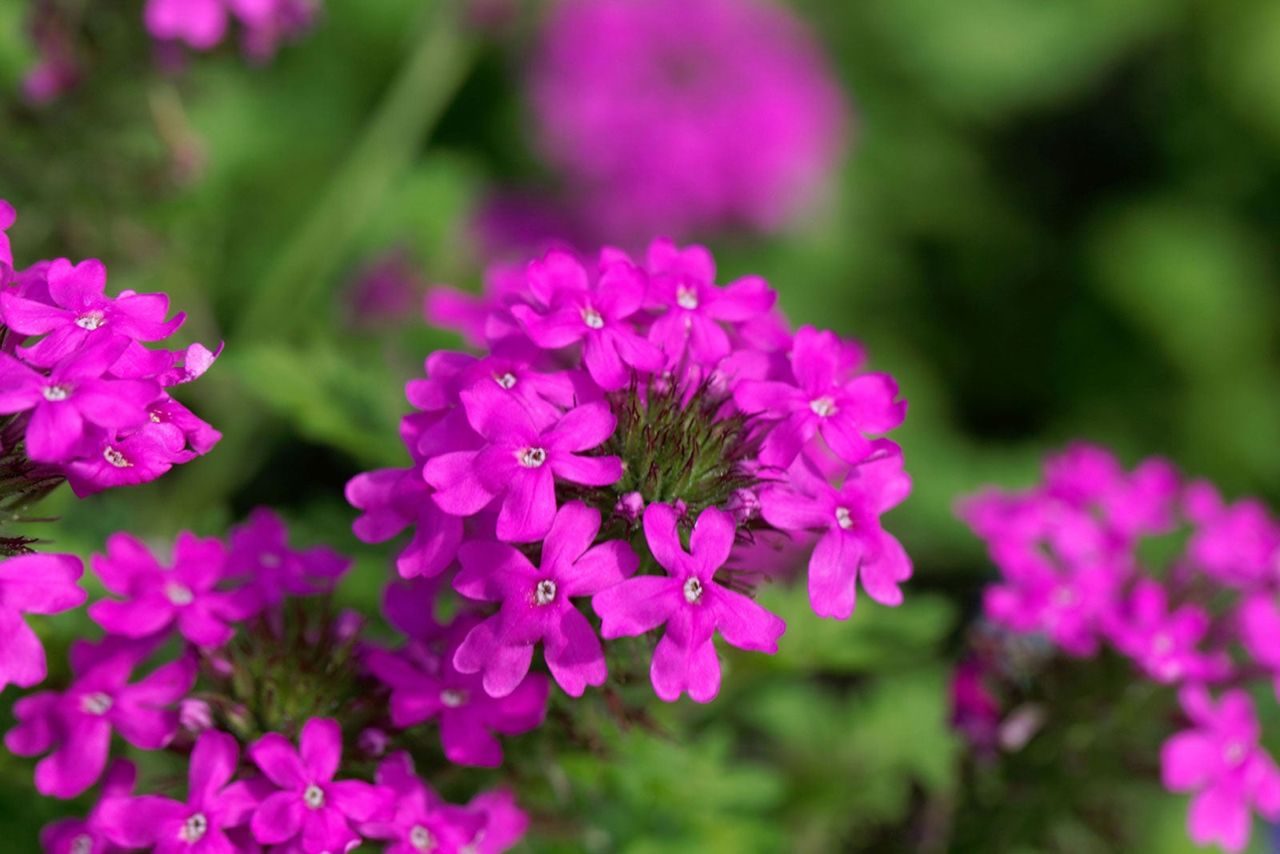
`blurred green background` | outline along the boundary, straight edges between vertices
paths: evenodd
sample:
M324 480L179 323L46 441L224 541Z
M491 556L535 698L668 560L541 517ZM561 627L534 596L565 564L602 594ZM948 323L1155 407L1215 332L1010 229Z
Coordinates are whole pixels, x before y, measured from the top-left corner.
M1238 494L1280 499L1277 228L1280 224L1280 5L1272 0L804 0L795 4L821 37L856 115L856 134L822 205L785 234L712 238L723 276L765 274L793 321L822 324L866 342L875 367L896 374L912 407L900 437L916 484L912 499L889 518L918 568L904 608L890 613L864 600L849 624L818 623L797 591L768 589L762 599L789 619L780 656L728 659L725 694L709 709L660 709L663 735L599 723L593 746L556 749L518 769L537 817L533 850L1185 850L1184 800L1161 794L1154 777L1100 782L1092 797L1124 806L1118 829L1052 795L1014 822L972 792L947 720L947 676L989 570L980 546L952 516L954 498L987 482L1030 484L1044 452L1078 436L1113 446L1127 463L1158 453ZM169 77L156 70L135 2L80 2L93 70L83 85L49 107L31 108L14 94L34 55L25 30L26 0L0 0L0 193L20 212L12 237L19 265L42 257L104 258L114 289L166 290L190 316L184 336L228 343L225 357L184 399L227 436L221 448L152 485L77 502L61 493L49 502L57 546L88 554L118 527L162 539L185 527L213 534L261 502L281 508L303 542L326 541L361 557L344 596L371 608L391 549L358 546L341 485L359 470L403 462L397 431L403 385L431 349L458 343L417 320L370 330L351 323L347 295L357 272L389 248L402 246L427 280L478 288L483 262L468 225L490 191L545 179L532 149L519 85L534 15L499 33L480 31L424 0L329 0L318 28L261 68L246 65L231 45ZM66 808L31 793L28 762L0 763L0 839L32 840L37 826ZM981 842L956 836L958 812L994 816ZM73 618L48 624L63 641L79 630Z

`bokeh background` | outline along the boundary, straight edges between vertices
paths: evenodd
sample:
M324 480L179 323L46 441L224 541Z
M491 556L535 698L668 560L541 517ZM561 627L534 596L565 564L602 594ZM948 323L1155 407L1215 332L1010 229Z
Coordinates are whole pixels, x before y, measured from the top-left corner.
M602 719L587 743L513 740L514 774L537 816L531 850L933 850L1188 851L1183 800L1161 792L1154 770L1047 758L1032 775L974 768L948 724L948 680L990 570L980 545L952 515L955 498L986 483L1031 484L1044 453L1076 437L1111 445L1128 464L1156 453L1219 483L1227 494L1280 499L1280 255L1280 5L1271 0L806 0L792 4L817 35L848 101L853 126L844 155L816 204L781 232L707 234L723 275L764 274L794 322L823 325L864 341L876 368L895 373L912 408L900 436L916 491L888 520L917 565L904 607L891 612L864 600L848 624L792 618L781 656L730 659L725 694L708 709L659 709L654 724L621 731ZM216 533L260 503L280 508L304 540L330 543L361 559L342 595L372 608L391 552L355 542L341 486L358 470L401 463L402 385L430 350L459 341L422 323L419 291L381 311L368 311L370 269L412 289L437 281L477 290L490 255L477 224L496 193L536 193L555 183L534 148L523 85L536 8L484 25L425 0L329 0L315 29L262 66L247 65L233 45L162 71L141 23L141 2L75 2L92 64L84 82L49 105L32 106L17 91L34 59L26 0L0 0L0 193L18 209L14 257L104 258L113 289L166 290L190 314L186 335L227 344L226 354L185 400L227 436L218 450L154 484L77 503L61 493L47 503L58 547L89 554L116 528L164 538L183 528ZM0 848L33 851L36 828L67 808L33 795L26 761L0 758ZM1111 719L1112 703L1097 697L1052 721L1072 749L1088 755L1084 726ZM808 611L803 592L773 587L760 596L787 618ZM73 619L50 621L46 630L66 642L79 628Z

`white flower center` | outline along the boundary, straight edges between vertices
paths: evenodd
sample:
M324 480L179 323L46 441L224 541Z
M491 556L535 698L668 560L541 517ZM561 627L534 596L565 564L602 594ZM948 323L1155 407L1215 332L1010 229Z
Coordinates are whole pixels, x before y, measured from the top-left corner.
M132 467L133 464L126 458L122 452L112 447L108 446L103 452L104 459L113 466L119 468L125 468Z
M188 843L194 843L199 841L206 833L208 829L208 821L205 815L201 813L196 813L188 818L181 829L179 835L180 839Z
M275 569L280 567L282 563L280 556L274 553L266 553L260 556L259 561L262 567L269 569Z
M149 412L149 419L151 423L162 423L163 419L160 413L154 409Z
M194 600L194 593L186 586L176 582L167 582L164 588L164 593L167 599L174 605L180 607L190 605Z
M837 409L835 402L830 396L825 396L814 399L810 403L810 407L812 411L820 417L826 418L836 413Z
M676 302L682 308L688 310L694 310L698 308L699 304L697 289L685 285L681 285L677 287L676 298Z
M84 313L78 316L75 321L76 325L83 329L92 331L97 329L104 325L106 321L105 316L103 312L95 309Z
M69 850L70 854L92 854L94 846L94 841L92 837L87 834L80 834L73 839L70 845Z
M465 690L455 689L446 689L440 693L440 700L443 705L448 708L457 708L462 706L468 702L468 694Z
M683 593L684 597L689 604L694 604L699 601L703 593L703 586L700 580L695 577L691 577L685 581L683 588Z
M535 589L534 598L536 604L540 606L545 606L553 602L557 594L557 588L555 582L550 579L544 579L539 581Z
M849 509L844 507L837 507L835 511L835 517L840 528L846 530L851 529L854 525Z
M521 466L528 468L537 468L542 466L546 461L547 454L545 450L541 448L523 448L516 455Z
M581 316L583 321L586 326L594 330L601 329L604 325L604 320L601 314L595 308L587 307L581 310Z
M1052 603L1056 606L1062 608L1070 607L1076 603L1077 599L1076 594L1069 588L1062 587L1057 589L1052 595Z
M1233 767L1239 765L1245 757L1246 753L1245 745L1237 741L1232 741L1223 750L1223 759L1228 765Z
M113 705L113 700L109 695L99 692L84 695L80 698L79 707L83 713L97 716L101 716L109 712Z
M47 401L54 402L58 402L66 400L73 389L72 386L64 384L46 386L42 391L43 396Z
M311 784L305 790L303 796L304 803L308 809L317 810L324 806L325 800L325 795L322 789L315 784Z
M517 379L510 371L502 374L495 374L493 378L496 384L504 390L508 390L514 387L517 383Z
M411 830L409 835L411 844L415 850L423 852L428 852L433 850L436 846L434 838L428 829L420 825L415 825Z
M1155 654L1160 655L1166 654L1172 650L1173 646L1173 640L1167 633L1161 632L1155 635L1152 641L1152 647Z

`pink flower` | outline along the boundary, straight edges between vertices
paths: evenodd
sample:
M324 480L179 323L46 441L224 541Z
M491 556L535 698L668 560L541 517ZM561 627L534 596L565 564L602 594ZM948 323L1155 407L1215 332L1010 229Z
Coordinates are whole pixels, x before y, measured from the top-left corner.
M24 688L33 686L43 681L47 674L46 656L40 640L22 618L23 613L54 614L78 607L85 601L86 596L76 583L82 574L82 565L79 559L69 555L52 555L34 554L15 557L0 561L0 637L5 641L0 647L0 690L12 683Z
M187 802L151 795L139 797L105 799L100 808L99 820L105 834L116 844L128 848L148 847L164 854L193 850L209 854L237 850L224 831L247 823L258 804L258 799L248 782L231 782L237 770L240 752L236 739L225 733L210 729L198 738L189 760Z
M173 435L164 425L148 422L138 429L125 435L112 432L101 434L85 444L85 456L67 463L65 471L68 482L77 497L84 497L106 489L149 482L168 472L174 465L188 462L196 457L195 452L173 448Z
M485 816L481 813L445 803L415 772L412 760L407 753L399 752L385 759L378 767L377 783L394 792L397 801L393 819L365 824L361 829L368 838L386 841L385 854L417 854L428 851L450 854L463 851L485 824Z
M338 723L330 719L315 718L307 721L302 729L297 750L283 736L273 732L262 736L248 750L249 757L279 790L267 796L258 807L251 821L252 836L260 843L276 845L292 843L308 854L347 850L360 841L351 824L373 821L394 809L394 793L385 788L354 780L335 780L342 756L342 738Z
M470 810L480 813L484 817L485 823L469 843L476 854L500 854L513 846L524 836L529 824L528 815L518 807L512 794L504 789L481 793L466 806Z
M1189 487L1186 502L1188 515L1196 526L1188 548L1189 557L1205 572L1218 581L1236 587L1251 587L1267 580L1280 579L1280 526L1262 503L1254 499L1244 499L1228 506L1211 484L1200 482Z
M607 675L603 650L593 628L571 601L572 597L592 596L617 584L635 572L640 560L625 541L611 540L592 547L601 525L600 512L577 501L562 506L543 542L540 565L536 568L518 549L502 543L468 542L458 552L462 568L454 580L454 588L473 600L502 603L499 612L472 629L454 656L454 665L463 673L482 673L485 691L500 698L515 690L529 670L535 643L544 642L547 665L559 686L571 696L581 696L587 685L602 686Z
M177 536L172 566L162 567L140 541L125 533L114 534L107 541L107 555L95 555L92 561L94 571L109 592L125 598L123 602L104 598L89 607L90 617L112 635L131 638L143 638L159 634L174 626L182 637L200 647L210 648L225 645L234 634L234 624L259 610L258 598L251 589L223 590L227 566L227 550L220 540L199 538L186 531Z
M5 744L15 755L34 756L53 750L36 765L35 787L48 797L73 798L84 792L100 777L107 761L112 730L118 732L126 741L143 750L157 750L168 744L178 729L177 703L195 682L195 663L187 657L162 666L140 681L130 684L129 676L150 650L145 646L110 638L95 646L81 641L72 647L71 660L75 681L63 692L39 692L15 702L14 711L18 724L5 735Z
M96 346L74 352L55 365L47 376L30 368L6 353L0 353L0 415L31 411L26 434L27 456L36 461L62 463L74 458L89 423L112 431L138 426L148 420L148 405L161 396L160 386L152 381L113 380L104 377L125 345L106 341Z
M582 217L613 240L644 239L659 231L685 236L691 232L742 225L764 230L777 229L812 198L840 151L845 111L840 92L815 43L796 18L773 3L742 0L569 0L556 6L546 25L529 78L531 99L542 146L551 162L563 173L583 208Z
M1116 648L1131 658L1155 681L1166 683L1220 679L1230 671L1230 664L1225 655L1208 655L1196 649L1205 639L1211 624L1210 614L1198 605L1186 604L1170 612L1165 588L1155 580L1145 578L1136 582L1126 607L1109 620L1108 633Z
M1242 643L1254 660L1280 676L1280 608L1273 592L1260 592L1250 597L1240 606L1237 617L1239 622Z
M1192 840L1201 845L1216 843L1231 852L1242 851L1248 843L1251 829L1251 807L1270 820L1280 819L1280 770L1259 743L1259 727L1250 698L1243 691L1227 691L1216 705L1204 687L1190 686L1180 691L1182 706L1194 725L1193 729L1178 734L1165 742L1161 755L1164 785L1175 792L1195 791L1187 824Z
M460 618L438 645L413 641L397 653L374 649L367 654L366 663L372 673L391 689L390 710L392 724L399 728L408 728L433 720L438 722L442 747L446 758L455 764L495 767L502 763L502 748L493 733L513 735L529 731L540 725L544 719L549 689L549 681L540 674L530 674L502 698L491 697L484 689L480 675L461 673L454 665L454 657L460 643L477 621L471 618Z
M761 512L767 522L786 531L822 531L809 563L809 590L811 606L819 616L846 619L853 613L856 599L856 585L859 575L868 594L879 603L895 607L903 601L898 584L911 576L912 565L902 546L880 526L880 515L902 502L911 490L911 479L903 472L900 450L890 447L881 455L852 468L839 490L820 477L801 459L789 470L790 486L765 488L760 495Z
M424 482L421 469L410 469L383 469L359 474L346 484L345 494L349 503L364 513L353 524L353 531L360 540L367 543L383 542L396 536L411 524L415 534L395 560L400 575L405 578L436 576L452 563L463 536L462 519L444 512L431 497L433 490Z
M274 512L265 508L255 509L247 522L233 529L230 534L225 577L249 581L263 605L274 606L287 596L314 596L331 590L338 580L350 567L351 561L325 546L299 550L289 547L287 529L282 519Z
M592 486L606 486L622 477L621 460L612 456L581 456L581 452L597 448L615 431L616 419L603 404L588 404L571 409L553 425L540 431L524 410L512 406L500 391L481 388L461 393L469 424L488 442L480 451L462 451L443 454L425 463L424 479L437 490L433 498L444 511L461 517L476 514L498 496L503 498L497 521L497 538L511 542L529 542L546 535L556 512L555 479Z
M103 778L100 798L94 807L84 819L66 819L55 822L43 828L40 834L41 848L49 854L121 854L125 849L113 844L105 832L101 818L104 805L116 799L128 797L133 789L137 775L135 766L127 760L114 760L107 769Z
M648 268L651 275L647 302L652 307L664 310L650 328L648 337L666 353L670 364L678 365L687 350L697 364L712 368L731 352L731 341L721 323L737 324L747 322L768 312L776 300L776 295L759 277L746 277L722 288L714 284L716 271L714 260L705 248L696 245L679 250L671 240L661 239L653 242L648 249Z
M167 321L168 297L163 294L138 294L128 291L113 299L104 295L107 274L105 266L98 260L85 261L73 266L66 258L53 261L47 272L50 303L46 304L0 291L0 319L11 329L24 335L45 337L32 346L19 348L18 353L29 363L42 367L49 367L90 342L99 342L118 337L139 341L156 341L168 337L182 324L185 315L180 314Z
M4 199L0 199L0 286L7 285L8 277L13 271L13 259L10 239L6 231L13 226L16 219L16 212L12 205Z
M534 344L545 349L556 350L581 342L583 366L604 390L619 390L628 384L632 370L651 373L660 370L665 362L660 350L637 333L629 319L641 309L647 291L643 273L627 260L612 256L601 257L599 280L593 286L589 283L587 271L572 254L552 249L541 261L530 263L527 274L531 291L546 307L542 312L529 305L515 305L510 310Z
M841 459L850 464L861 462L873 451L868 435L886 433L900 425L906 414L906 403L897 400L897 384L886 374L854 374L858 366L852 351L831 333L804 326L796 333L789 363L795 381L743 380L734 390L734 399L743 411L781 419L766 436L760 457L766 465L786 467L795 459L806 442L819 434Z
M666 631L656 647L651 666L651 679L658 697L670 703L686 692L697 702L708 702L719 693L720 667L712 637L717 630L733 647L770 653L777 652L777 642L785 630L785 623L745 596L715 582L714 576L727 560L734 543L734 523L729 513L708 507L697 519L690 540L691 552L684 551L677 528L677 513L666 504L651 504L644 513L645 538L655 559L668 573L667 577L639 576L602 591L593 598L593 607L602 619L601 634L606 638L641 635L665 623Z

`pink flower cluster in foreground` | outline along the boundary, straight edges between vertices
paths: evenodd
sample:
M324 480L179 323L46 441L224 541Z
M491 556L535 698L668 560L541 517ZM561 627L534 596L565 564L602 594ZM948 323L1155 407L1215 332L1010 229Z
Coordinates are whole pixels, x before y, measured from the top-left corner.
M361 623L350 615L331 616L329 596L349 562L327 549L293 550L279 518L261 510L225 540L181 534L166 561L130 535L116 534L91 566L110 596L91 604L88 615L106 631L102 640L72 645L70 684L24 697L13 706L17 724L4 736L7 748L20 756L42 756L35 768L35 787L46 796L74 799L101 781L99 801L86 818L63 820L45 829L41 843L50 851L332 852L350 850L365 840L385 843L387 851L502 851L522 836L528 820L504 791L485 793L464 807L450 806L419 776L409 755L378 737L387 705L385 693L367 691L378 653L359 642ZM0 615L64 610L84 600L75 583L80 565L42 554L0 562ZM3 645L0 673L24 686L44 672L43 654L22 624L4 616L20 643ZM487 738L486 726L509 733L516 718L508 702L505 715L478 713L440 725L447 738ZM139 751L162 752L187 769L182 776L157 770L139 786L132 764L112 757L121 742ZM529 727L541 721L545 690L526 704ZM163 758L144 767L163 770Z
M1127 472L1108 451L1081 443L1048 460L1043 484L1021 493L988 490L963 502L960 514L985 541L1003 578L986 591L985 612L990 621L1013 632L1042 635L1071 657L1090 657L1106 646L1131 660L1147 679L1177 688L1180 704L1191 727L1167 740L1162 755L1164 784L1172 790L1194 792L1188 824L1191 836L1200 845L1214 842L1233 852L1248 844L1253 812L1273 821L1280 819L1280 769L1264 748L1250 687L1280 688L1280 523L1255 499L1226 503L1211 483L1185 480L1169 463L1154 458ZM970 724L991 710L978 682L969 674L958 684ZM1158 536L1184 543L1167 563L1152 565L1142 547Z
M107 270L101 261L42 260L24 269L15 269L6 230L14 223L14 209L0 199L0 416L11 416L0 429L0 455L13 466L19 457L33 464L23 474L30 481L52 476L65 477L80 497L108 488L147 482L211 449L221 435L169 395L170 389L200 377L217 356L199 343L178 351L146 346L167 340L183 322L183 314L170 317L167 294L124 291L112 297L106 293Z
M812 196L840 150L845 114L841 94L813 40L796 18L764 0L564 0L551 13L529 75L531 100L542 146L551 162L564 174L588 221L614 240L646 237L659 229L679 235L739 225L774 230Z
M536 649L558 687L574 697L609 678L603 641L661 631L648 670L657 696L710 701L721 687L715 634L735 648L774 653L785 624L750 598L754 587L776 569L775 552L793 542L814 545L808 573L811 605L821 617L848 618L859 586L881 604L897 605L912 566L898 542L881 528L880 515L906 498L910 488L897 445L882 437L900 425L906 409L890 376L867 372L858 344L807 326L792 334L774 309L776 294L757 276L720 284L709 252L658 239L641 264L616 249L605 249L594 264L559 249L503 275L498 291L480 299L453 293L445 304L456 328L483 345L480 353L436 352L426 360L426 377L409 382L406 395L418 411L403 418L401 433L413 465L362 474L348 484L347 498L364 513L354 527L359 538L376 543L413 529L396 567L429 602L451 589L464 603L450 626L423 625L408 649L379 658L376 670L393 689L393 709L402 724L439 715L446 754L476 762L497 762L497 745L446 722L463 702L481 706L491 731L528 723L546 692L544 677L533 671ZM405 593L390 587L388 606Z

